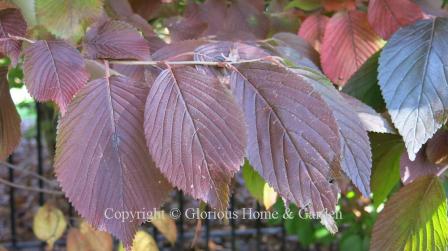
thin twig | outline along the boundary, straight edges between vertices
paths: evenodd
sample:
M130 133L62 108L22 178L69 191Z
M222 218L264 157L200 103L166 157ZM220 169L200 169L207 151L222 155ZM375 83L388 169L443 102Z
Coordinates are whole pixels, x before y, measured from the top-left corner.
M0 166L4 165L5 166L10 169L19 171L34 177L42 180L50 185L55 186L59 186L55 182L33 172L29 171L29 170L18 167L3 161L0 161Z
M163 64L170 65L199 65L218 66L223 67L227 65L241 64L244 63L256 62L274 58L275 57L266 57L264 58L260 58L247 60L243 60L234 62L206 61L132 61L112 60L108 62L112 64L131 65L159 65Z
M41 188L36 188L22 185L16 184L5 179L1 178L0 179L0 183L19 189L21 189L36 192L40 192L55 195L62 195L65 194L61 191L52 190Z
M436 175L439 177L448 169L448 165L444 166L441 170L438 171Z
M19 36L15 36L10 34L8 34L9 38L16 40L20 40L25 41L29 43L33 43L32 44L36 42L36 41L23 37Z

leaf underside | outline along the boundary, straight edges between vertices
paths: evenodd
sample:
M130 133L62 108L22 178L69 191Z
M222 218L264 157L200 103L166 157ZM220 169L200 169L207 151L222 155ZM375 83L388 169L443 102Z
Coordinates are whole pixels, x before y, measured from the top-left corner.
M448 100L448 84L447 80L448 70L448 60L445 55L448 48L446 41L448 34L448 18L435 18L419 21L413 25L402 28L396 33L391 38L381 54L379 70L379 80L382 93L392 120L399 132L403 136L410 159L414 160L417 153L421 147L447 120Z

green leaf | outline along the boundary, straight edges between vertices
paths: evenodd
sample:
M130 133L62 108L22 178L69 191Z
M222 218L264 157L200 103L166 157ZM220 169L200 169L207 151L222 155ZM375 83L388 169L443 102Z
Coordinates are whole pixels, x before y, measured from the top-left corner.
M418 179L412 183L401 188L397 193L392 196L379 216L374 226L372 234L371 251L393 251L397 250L412 251L446 250L448 246L448 225L446 196L442 185L437 177L433 176L426 176Z
M83 31L82 22L92 19L101 15L102 12L103 0L35 0L35 6L37 19L38 23L46 27L53 34L61 38L68 38L76 36L77 37Z
M363 251L363 242L362 238L358 235L350 235L341 240L339 249L342 250L359 251Z
M400 179L400 160L404 147L404 143L398 135L370 133L370 139L371 143L373 164L371 182L371 188L373 195L373 202L375 207L378 207L386 198Z
M273 189L252 167L246 159L243 168L243 172L242 172L246 187L252 196L267 209L271 208L275 204L277 197L277 193Z
M311 11L321 7L321 1L317 0L292 0L286 7L286 9L297 8L307 11Z
M35 4L35 0L12 0L12 2L20 8L21 12L25 19L29 27L36 25L37 24L36 17Z
M373 108L378 112L383 112L385 109L385 104L383 99L381 93L377 78L378 72L378 59L381 51L379 51L369 58L353 76L349 79L347 83L342 90L343 92L348 94L362 101Z

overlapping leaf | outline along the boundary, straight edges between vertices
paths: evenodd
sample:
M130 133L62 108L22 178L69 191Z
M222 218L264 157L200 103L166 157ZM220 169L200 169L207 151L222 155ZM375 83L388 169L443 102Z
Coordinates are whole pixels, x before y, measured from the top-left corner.
M0 160L3 160L9 156L20 143L21 133L20 127L21 123L20 117L16 109L12 99L9 91L9 87L7 79L7 69L3 67L0 70Z
M366 129L357 114L350 105L345 98L341 96L328 79L317 71L313 71L305 68L301 68L294 71L311 84L313 88L321 94L323 99L331 109L339 129L339 133L341 153L341 167L344 172L365 197L370 197L370 177L372 164L370 144Z
M409 0L370 0L368 8L368 19L373 28L381 37L385 39L389 39L391 35L401 27L411 24L416 21L423 18L423 14L421 11L419 6Z
M238 102L244 111L248 133L248 159L253 166L260 174L282 197L303 207L308 207L312 213L324 211L333 212L337 201L337 186L331 183L331 168L339 166L340 145L337 125L330 109L317 92L303 79L282 67L265 63L250 63L238 65L231 77L231 88Z
M386 251L407 250L411 251L430 250L446 250L448 243L448 230L447 207L446 196L443 187L437 177L431 176L426 176L418 179L402 188L395 194L391 198L387 203L377 219L373 229L370 251Z
M246 143L246 133L243 118L241 111L228 91L221 85L217 79L199 73L193 68L187 67L169 68L163 71L154 82L148 97L145 110L145 133L149 149L158 167L171 183L193 197L204 201L219 209L223 209L227 207L230 179L238 170L243 161Z
M420 177L430 175L435 175L440 170L440 166L434 164L429 162L428 161L425 156L424 151L420 151L417 155L415 160L411 161L406 153L403 154L400 161L400 175L402 182L406 185L413 182L415 180Z
M363 124L365 129L370 132L383 133L395 134L396 132L391 122L382 115L378 113L372 108L363 103L357 99L345 94L341 94L349 105L350 103L351 108L357 113L359 118Z
M273 36L272 40L275 44L273 47L274 52L275 52L280 56L290 61L294 64L298 66L305 66L318 69L316 68L320 65L319 54L311 45L300 37L290 33L282 32L283 33L278 33Z
M319 51L322 43L326 26L330 18L326 16L319 14L313 14L315 15L308 16L305 20L301 25L299 30L298 35L303 38L307 41L318 51Z
M36 15L38 19L38 23L46 27L51 32L57 36L63 38L68 38L78 34L82 31L81 22L90 19L100 16L102 12L103 0L35 0Z
M58 104L63 114L68 104L71 100L73 96L79 89L85 85L88 79L88 74L85 68L84 60L78 51L65 42L60 40L50 41L45 41L41 40L34 43L25 50L25 57L24 68L25 82L28 90L33 97L39 101L46 101L53 100Z
M21 41L10 39L10 35L23 37L25 34L27 29L27 25L22 15L18 9L12 8L9 8L0 10L0 53L3 53L10 57L12 65L16 65L19 57L21 46Z
M330 11L350 10L352 10L356 9L356 0L322 0L325 10Z
M448 37L448 18L436 18L432 19L419 21L413 25L401 29L393 35L381 54L379 72L379 80L382 93L392 120L399 132L403 136L410 159L414 160L416 154L424 143L446 122L448 113L448 59L445 55L448 48L446 41Z
M384 112L386 108L380 89L377 78L378 74L378 63L379 57L381 50L370 57L359 69L347 82L342 91L360 100L374 109L379 112Z
M376 34L370 26L368 22L366 13L354 10L355 11L341 12L337 13L331 18L326 27L324 38L321 48L321 61L324 72L335 84L342 85L360 68L362 64L380 48L381 44L381 40Z
M371 179L371 188L373 195L373 204L377 207L384 201L395 186L396 186L400 179L400 159L404 150L404 144L399 135L393 135L372 133L370 136L372 151L372 157L373 163Z
M149 44L136 29L128 23L121 21L111 21L101 22L90 28L85 37L84 46L88 56L92 58L130 59L137 59L144 60L150 58Z
M177 42L167 45L156 51L151 57L155 60L178 61L187 60L193 60L194 50L198 47L206 43L206 40L184 40L186 41Z
M252 196L262 205L268 210L276 203L277 199L277 194L273 188L255 171L247 160L242 167L242 176L244 180L244 184L247 189Z
M92 226L101 230L106 230L124 241L125 245L130 245L137 228L145 219L122 219L112 217L115 211L137 212L144 210L152 210L159 207L169 191L169 186L160 171L156 169L148 153L144 138L143 125L143 112L148 88L140 86L129 79L117 76L90 81L77 95L69 107L66 115L62 117L58 130L55 163L55 170L57 178L66 195L77 210Z

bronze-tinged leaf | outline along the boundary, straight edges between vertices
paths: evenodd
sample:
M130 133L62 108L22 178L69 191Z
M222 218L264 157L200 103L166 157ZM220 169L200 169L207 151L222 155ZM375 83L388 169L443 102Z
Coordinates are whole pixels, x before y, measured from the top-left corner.
M448 165L448 133L445 129L441 129L429 140L428 141L425 148L425 153L427 160L431 163L438 165Z
M388 42L382 52L379 61L379 73L378 78L382 94L393 123L403 137L410 159L414 160L416 154L427 140L432 137L434 133L446 123L448 116L448 59L445 55L448 48L446 41L448 37L448 18L436 18L417 21L412 25L402 28L395 33Z
M59 106L62 113L64 113L68 104L79 89L85 85L89 77L85 68L85 64L83 59L78 51L62 40L48 41L41 40L34 43L25 50L24 75L27 88L31 95L38 101L47 101L51 100L56 102Z
M148 43L139 32L139 31L129 24L122 21L111 20L111 21L100 22L90 28L86 34L84 44L84 48L87 55L91 58L130 59L144 60L150 58L149 44Z
M113 251L113 241L112 236L108 233L95 230L84 221L83 220L80 224L79 228L72 228L68 230L67 237L67 246L66 244L67 251Z
M324 7L326 11L333 11L348 10L352 10L356 9L356 0L322 0L323 4Z
M447 201L445 191L438 177L430 176L425 176L417 179L413 182L403 187L387 201L383 210L379 215L373 228L370 249L372 251L395 251L399 250L412 251L439 251L446 250L448 243L448 234Z
M418 20L423 18L423 14L419 6L410 0L370 0L368 8L368 20L373 28L381 37L385 39L389 39L391 35L401 27L411 24Z
M176 223L165 211L161 210L156 212L155 212L150 219L150 221L157 229L173 246L177 239L177 230Z
M155 81L150 91L145 108L145 134L149 150L155 161L157 166L172 184L193 197L204 201L219 209L226 209L228 202L229 186L231 178L238 170L243 161L246 144L246 134L243 115L230 93L220 83L217 79L198 73L193 67L182 67L178 68L169 68L161 72Z
M340 146L341 150L340 155L342 170L365 197L370 197L370 180L372 164L372 159L369 138L366 130L356 111L350 105L344 97L336 90L328 79L320 72L305 68L293 69L297 74L306 80L314 89L320 93L323 99L331 109L339 130Z
M3 67L0 70L0 160L6 159L14 150L18 146L20 142L21 136L21 120L19 115L14 104L9 91L9 87L7 79L7 69Z
M415 160L413 161L410 160L407 153L405 152L402 154L400 162L400 173L401 181L406 185L412 182L421 176L434 175L440 170L441 166L429 162L425 156L424 151L420 151L417 155Z
M10 8L0 10L0 53L5 54L10 57L13 67L17 64L19 58L21 46L21 41L10 39L9 35L18 36L22 37L26 35L27 25L19 9Z
M370 26L368 22L366 13L356 10L336 13L330 20L326 26L324 38L321 49L321 61L324 72L336 85L344 85L347 80L356 72L367 59L380 49L382 40L376 34Z
M67 112L61 119L58 130L55 163L55 170L57 178L64 192L76 209L94 228L108 231L122 240L127 245L131 245L133 237L138 227L145 219L122 219L113 217L113 213L117 211L124 211L133 212L151 210L159 207L170 189L166 181L154 165L150 157L145 143L143 127L143 114L145 101L148 93L148 88L139 85L127 78L119 76L113 76L92 81L82 88L69 106Z
M337 201L338 186L331 182L331 169L339 167L340 141L336 122L331 110L318 93L302 78L282 67L266 63L246 63L238 66L231 75L231 88L239 104L243 108L248 132L248 158L251 164L270 185L285 199L302 207L308 207L312 213L325 211L334 212Z
M298 35L303 38L307 41L318 51L320 50L321 44L322 44L326 26L330 18L321 14L318 13L307 17L303 23L301 25L299 30Z

